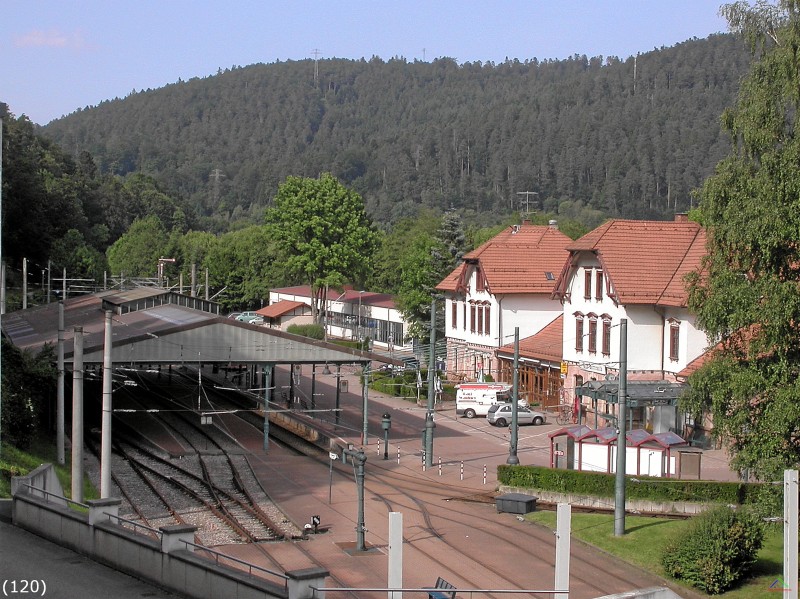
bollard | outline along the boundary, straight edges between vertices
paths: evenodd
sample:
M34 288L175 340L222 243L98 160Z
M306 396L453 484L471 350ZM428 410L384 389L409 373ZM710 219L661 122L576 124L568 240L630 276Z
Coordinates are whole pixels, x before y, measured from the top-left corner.
M397 464L400 464L400 447L398 444L397 449Z
M483 474L483 482L484 486L486 484L487 474L487 469L486 465L484 465Z
M438 473L440 477L442 474L442 468L441 457L439 457L438 460Z
M464 481L464 464L462 459L460 466L460 480Z

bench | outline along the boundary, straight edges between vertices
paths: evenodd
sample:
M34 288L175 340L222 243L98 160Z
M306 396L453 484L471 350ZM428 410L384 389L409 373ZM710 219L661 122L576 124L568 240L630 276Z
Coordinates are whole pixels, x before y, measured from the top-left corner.
M433 589L428 589L428 599L455 599L456 595L456 587L439 576Z

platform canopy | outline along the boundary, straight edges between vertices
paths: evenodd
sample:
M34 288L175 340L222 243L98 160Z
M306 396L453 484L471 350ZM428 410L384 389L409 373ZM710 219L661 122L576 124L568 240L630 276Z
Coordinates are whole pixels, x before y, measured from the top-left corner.
M675 406L681 394L689 387L685 384L666 381L627 381L627 406L634 407L664 406L666 405ZM590 381L575 389L575 395L603 400L609 403L619 403L619 382L615 381Z
M106 310L112 311L112 360L115 364L134 363L191 364L206 363L269 364L367 364L373 360L397 362L382 355L350 349L339 345L295 335L265 326L247 324L219 315L219 307L215 303L165 290L147 288L125 291L107 291L69 299L64 302L64 341L65 363L72 364L76 327L81 327L83 335L84 364L103 363L105 315ZM58 340L58 302L2 315L2 332L19 348L37 352L49 344L55 348Z

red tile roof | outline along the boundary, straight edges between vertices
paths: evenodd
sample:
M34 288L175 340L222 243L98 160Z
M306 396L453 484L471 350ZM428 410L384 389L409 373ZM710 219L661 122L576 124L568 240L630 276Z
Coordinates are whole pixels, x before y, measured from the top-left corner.
M688 221L658 221L610 220L569 245L573 265L581 252L591 252L596 254L609 280L620 304L653 304L671 306L686 306L688 298L683 277L689 272L700 269L702 257L706 254L706 233L699 224ZM565 267L556 285L556 295L562 295L573 270Z
M328 302L332 303L336 302L340 303L355 304L359 304L359 296L362 306L373 306L392 309L397 307L392 294L355 290L349 284L341 290L330 288L328 291ZM311 286L307 285L299 285L290 287L272 289L272 292L287 295L294 295L304 297L311 297Z
M311 308L306 303L297 301L283 300L279 301L256 311L256 313L266 318L274 318L282 316L298 308L302 307Z
M559 315L549 324L535 334L520 340L519 345L519 357L550 362L561 362L562 358L563 320L563 315ZM513 342L502 347L497 350L498 354L514 353Z
M482 245L464 256L462 264L455 269L437 286L437 290L457 292L462 290L462 286L473 268L478 267L484 274L489 292L495 295L514 293L551 293L556 277L569 255L566 248L573 241L554 226L531 225L527 223L510 227ZM547 273L551 273L552 278L548 279Z

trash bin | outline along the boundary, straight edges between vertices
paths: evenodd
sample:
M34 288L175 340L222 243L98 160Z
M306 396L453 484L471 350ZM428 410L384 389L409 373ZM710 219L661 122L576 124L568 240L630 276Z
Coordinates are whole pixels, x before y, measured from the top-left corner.
M346 379L340 379L339 384L339 388L340 392L348 392L349 388L349 381Z

